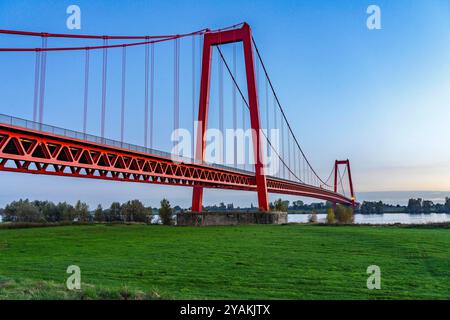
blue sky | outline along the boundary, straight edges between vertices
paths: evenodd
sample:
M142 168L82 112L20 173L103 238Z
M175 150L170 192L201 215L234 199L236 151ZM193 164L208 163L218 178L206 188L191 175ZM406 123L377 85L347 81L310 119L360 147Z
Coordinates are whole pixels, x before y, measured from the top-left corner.
M39 1L1 0L0 5L0 28L51 32L101 34L160 34L188 32L206 27L217 28L244 21L249 23L296 136L320 175L327 176L335 159L351 159L355 187L361 201L371 191L450 191L450 150L446 142L450 132L448 121L450 114L450 3L444 0L396 1L98 1ZM190 205L190 189L1 173L0 205L19 197L73 201L79 198L93 205L99 202L107 204L116 199L138 198L154 206L162 196L168 196L177 204ZM82 64L82 54L49 59L45 122L77 130L81 128L80 108ZM33 55L7 56L1 55L0 64L2 71L0 76L2 101L0 112L27 118L31 117ZM142 145L140 129L132 124L142 121L141 80L130 77L127 94L129 106L126 140ZM234 201L239 204L256 203L256 195L249 193L208 191L205 195L205 203ZM107 136L117 137L118 91L110 88ZM66 29L66 7L72 4L80 5L82 15L82 30L72 31ZM368 30L366 26L366 9L371 3L381 7L382 30ZM38 46L39 39L27 42L22 38L0 36L0 46ZM171 105L172 94L158 96L161 114L156 115L161 129L165 130L165 104ZM158 67L169 70L167 76L163 75L161 92L170 90L171 57L164 56ZM138 75L142 67L141 52L129 52L130 68ZM99 57L93 57L92 84L99 83ZM89 124L90 132L97 134L98 112L93 111ZM120 81L119 68L111 67L112 83ZM98 111L100 98L94 92L89 104ZM112 67L119 56L117 52L109 54ZM190 46L182 44L182 53L188 54Z

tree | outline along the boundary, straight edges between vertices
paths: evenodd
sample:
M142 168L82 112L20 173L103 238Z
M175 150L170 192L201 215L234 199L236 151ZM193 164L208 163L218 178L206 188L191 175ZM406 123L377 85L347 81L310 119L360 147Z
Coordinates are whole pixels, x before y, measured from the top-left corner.
M137 200L131 200L133 201L129 201L122 205L121 210L121 216L123 217L124 221L133 222L148 222L149 211L148 213L148 211L142 203L141 201Z
M113 202L110 207L108 213L108 220L111 221L122 221L123 219L121 215L121 204L118 202Z
M78 221L84 222L88 222L90 219L89 210L89 206L85 203L78 200L75 206L75 214Z
M27 199L23 200L21 199L18 201L14 201L10 204L6 205L4 211L4 215L5 221L18 222L43 222L45 221L44 217L37 206L33 203L32 203Z
M300 200L296 200L298 201L294 201L293 200L292 205L293 210L299 210L303 208L304 204L304 202Z
M33 201L33 203L39 210L42 214L45 220L49 222L56 222L61 221L62 217L60 212L57 207L53 202L49 201L39 201L35 200L37 201Z
M173 214L172 209L170 203L167 199L164 198L160 203L161 206L159 210L159 216L162 223L162 224L167 225L173 225L174 221L173 218Z
M444 209L445 213L450 213L450 198L448 197L445 198Z
M334 211L332 207L330 207L327 209L327 213L326 220L327 224L334 224L336 223L336 219Z
M354 221L353 209L350 207L339 205L337 205L335 212L335 216L338 223L343 224L352 224Z
M420 198L416 199L409 199L407 209L410 214L420 214L422 211L422 199Z
M289 201L285 200L283 200L280 198L274 202L274 210L280 212L287 212L288 210L289 205Z
M361 206L360 210L361 214L383 214L384 212L384 205L381 201L375 202L364 201Z
M94 213L94 220L98 222L102 222L105 221L105 218L102 206L99 204L96 209Z
M432 213L431 212L434 206L433 202L428 200L424 200L422 204L422 212L426 214Z
M75 210L73 206L65 202L63 202L57 204L57 209L61 217L61 221L73 221L76 217L76 215Z

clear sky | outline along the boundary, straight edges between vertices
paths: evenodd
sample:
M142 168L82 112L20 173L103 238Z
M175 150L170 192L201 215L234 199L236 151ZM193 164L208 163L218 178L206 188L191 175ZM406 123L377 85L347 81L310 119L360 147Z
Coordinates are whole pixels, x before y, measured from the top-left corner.
M46 1L0 0L0 28L36 31L97 34L160 34L189 32L207 27L218 28L244 21L249 23L296 136L319 174L326 178L335 159L351 159L355 187L361 201L370 191L379 191L382 198L386 191L450 191L450 151L448 147L450 108L450 3L446 0L388 1L347 0L343 1L200 1ZM156 205L160 198L167 196L176 204L189 205L191 193L189 189L40 176L0 173L0 205L19 197L74 201L79 198L93 205L99 202L108 205L111 201L138 198L147 204ZM49 59L45 123L81 130L80 108L82 65L82 54L72 60L54 56ZM33 55L9 56L1 54L0 59L1 104L0 112L30 119L32 107ZM205 203L232 202L239 204L256 203L256 195L249 193L208 191L205 195ZM128 122L142 121L140 99L142 81L129 81L127 95L131 105L138 111L129 110ZM66 8L72 4L80 5L82 15L81 30L66 30ZM382 30L370 30L366 27L367 7L376 3L381 9ZM20 38L8 39L1 35L0 46L27 46L31 44ZM127 133L127 141L142 144L140 131L132 126ZM130 51L130 68L142 68L140 53ZM99 57L93 57L92 83L99 83ZM118 108L118 91L110 89L111 113ZM160 104L171 105L172 93L166 97L162 94L157 98ZM111 67L110 76L120 82L119 68ZM116 139L117 128L110 124L106 134ZM98 115L94 114L88 123L94 134ZM91 98L92 108L99 108L99 98L94 94ZM162 109L156 121L163 126L166 115ZM108 120L117 124L116 115L109 115ZM110 53L113 62L120 54ZM181 48L188 54L189 46ZM169 67L171 57L165 57ZM40 44L37 38L32 46Z

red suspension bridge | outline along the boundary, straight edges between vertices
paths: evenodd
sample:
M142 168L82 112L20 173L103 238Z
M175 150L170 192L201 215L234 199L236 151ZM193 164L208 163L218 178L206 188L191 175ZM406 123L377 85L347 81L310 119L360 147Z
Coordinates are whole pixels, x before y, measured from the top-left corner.
M173 185L193 188L192 211L202 211L203 188L240 190L257 192L259 209L269 211L268 193L286 194L316 198L346 205L354 205L354 195L349 161L336 161L327 180L321 179L309 162L292 130L275 90L248 24L244 23L219 30L206 29L186 34L151 36L114 36L59 34L6 30L0 30L2 36L24 39L41 39L40 46L0 48L2 55L33 54L34 92L29 113L32 121L0 113L0 170L16 172L120 181ZM80 107L81 130L71 130L45 124L46 95L50 91L47 70L50 56L65 53L75 52L84 60L81 80L82 96ZM140 120L143 126L143 143L139 145L124 142L127 126L127 114L137 113L136 107L130 110L129 94L130 62L130 50L143 50L143 59L138 62L140 81L143 81L143 112ZM233 156L224 155L231 150L222 146L220 161L210 161L207 151L209 117L217 111L219 131L223 133L227 127L234 129L250 129L252 133L249 145L233 143ZM192 137L190 157L157 147L158 139L166 140L157 125L168 127L169 116L173 117L173 130L181 129L181 122L188 124ZM97 93L92 91L95 57L101 64L99 103L99 136L88 133L89 115L93 113L90 102ZM158 86L157 76L168 78L168 71L156 72L162 65L156 59L160 46L173 44L173 82L164 88ZM106 138L107 127L113 127L106 119L110 108L107 100L109 91L118 92L120 97L115 103L120 115L119 130L113 129L119 139ZM113 91L108 83L112 63L110 51L119 52L118 64L120 85ZM49 39L53 41L101 41L100 45L48 46ZM268 174L266 168L269 153L277 167ZM168 113L169 95L161 93L173 90L173 109ZM189 53L190 63L181 63L182 49ZM279 131L279 142L269 134L270 130ZM250 161L239 163L239 151ZM161 50L159 57L167 59L169 54ZM214 76L214 56L217 61L217 71ZM217 83L214 89L211 85L215 75ZM158 102L157 95L161 96L166 102ZM189 83L190 90L181 87ZM225 89L229 89L230 95L225 95ZM225 108L229 103L231 110ZM225 162L224 158L233 160Z

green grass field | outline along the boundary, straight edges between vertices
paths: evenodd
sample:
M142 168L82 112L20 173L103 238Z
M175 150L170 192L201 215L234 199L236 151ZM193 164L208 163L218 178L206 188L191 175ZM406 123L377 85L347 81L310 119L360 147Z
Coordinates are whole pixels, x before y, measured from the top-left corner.
M49 299L68 298L72 299L121 298L143 299L152 298L175 299L396 299L450 299L450 229L352 226L311 226L305 225L213 227L200 228L135 225L89 225L22 229L0 229L0 299ZM65 290L66 270L69 265L77 265L81 268L82 290L78 292ZM367 277L366 270L369 265L377 265L381 268L382 290L368 290L366 286Z

